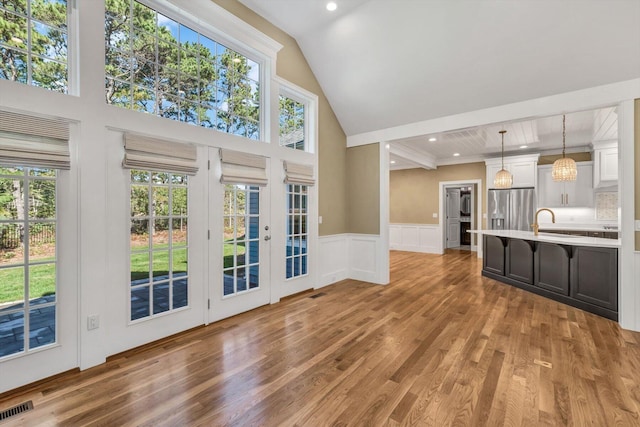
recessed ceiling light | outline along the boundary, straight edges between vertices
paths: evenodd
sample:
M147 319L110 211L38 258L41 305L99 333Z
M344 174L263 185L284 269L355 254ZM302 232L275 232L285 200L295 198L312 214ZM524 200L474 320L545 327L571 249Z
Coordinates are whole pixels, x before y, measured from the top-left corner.
M391 160L390 162L391 164L395 164L397 162L395 160Z
M455 157L460 156L460 153L453 153L454 158Z
M433 142L437 141L437 138L433 137L432 137L428 139L429 142Z
M518 148L523 149L528 148L528 145L522 145Z
M337 8L337 4L334 2L329 2L328 4L327 2L326 9L329 11L335 11Z

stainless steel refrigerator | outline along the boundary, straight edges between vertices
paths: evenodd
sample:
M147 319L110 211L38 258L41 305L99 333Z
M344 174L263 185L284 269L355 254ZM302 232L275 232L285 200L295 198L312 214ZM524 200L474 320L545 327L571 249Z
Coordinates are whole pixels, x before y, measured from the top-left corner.
M492 189L488 190L488 225L489 229L519 230L530 231L534 219L535 199L535 192L534 188L520 188L518 189Z

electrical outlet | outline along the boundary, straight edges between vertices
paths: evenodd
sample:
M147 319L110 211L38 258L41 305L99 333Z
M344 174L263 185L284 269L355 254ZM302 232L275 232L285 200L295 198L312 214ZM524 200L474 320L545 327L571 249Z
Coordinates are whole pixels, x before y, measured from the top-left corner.
M438 216L438 214L437 213L433 213L432 216L433 218L437 218Z
M321 224L323 223L323 218L324 217L320 216L318 218L318 223Z
M99 315L92 315L87 317L87 329L89 330L93 330L99 328Z
M640 220L636 220L635 223L635 229L636 231L640 231Z

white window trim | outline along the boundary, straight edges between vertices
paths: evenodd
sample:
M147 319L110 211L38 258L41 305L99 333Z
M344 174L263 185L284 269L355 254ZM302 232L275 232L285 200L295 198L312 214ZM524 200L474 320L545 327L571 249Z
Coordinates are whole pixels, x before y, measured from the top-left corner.
M277 76L273 79L279 86L279 95L285 96L304 105L305 113L304 122L305 144L305 148L304 152L315 153L318 139L318 96L310 92L303 88ZM279 117L279 107L276 115ZM287 146L286 149L291 150Z

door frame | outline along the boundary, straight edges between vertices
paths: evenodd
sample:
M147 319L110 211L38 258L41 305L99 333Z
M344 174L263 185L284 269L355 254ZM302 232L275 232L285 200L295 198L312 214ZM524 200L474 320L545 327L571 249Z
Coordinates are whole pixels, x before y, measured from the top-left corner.
M438 225L440 229L440 253L444 253L446 246L446 218L444 218L446 199L446 187L455 187L475 185L477 198L472 191L472 207L475 199L478 216L482 216L483 220L485 217L483 210L483 202L484 196L482 183L482 179L469 179L467 180L445 181L439 181L439 209L438 216L439 218ZM474 214L472 209L471 222L471 229L480 228L482 227L476 227L476 224L482 224ZM471 251L478 251L480 246L476 242L475 245L473 239L477 238L477 235L472 236ZM478 256L480 256L482 252L478 252Z

